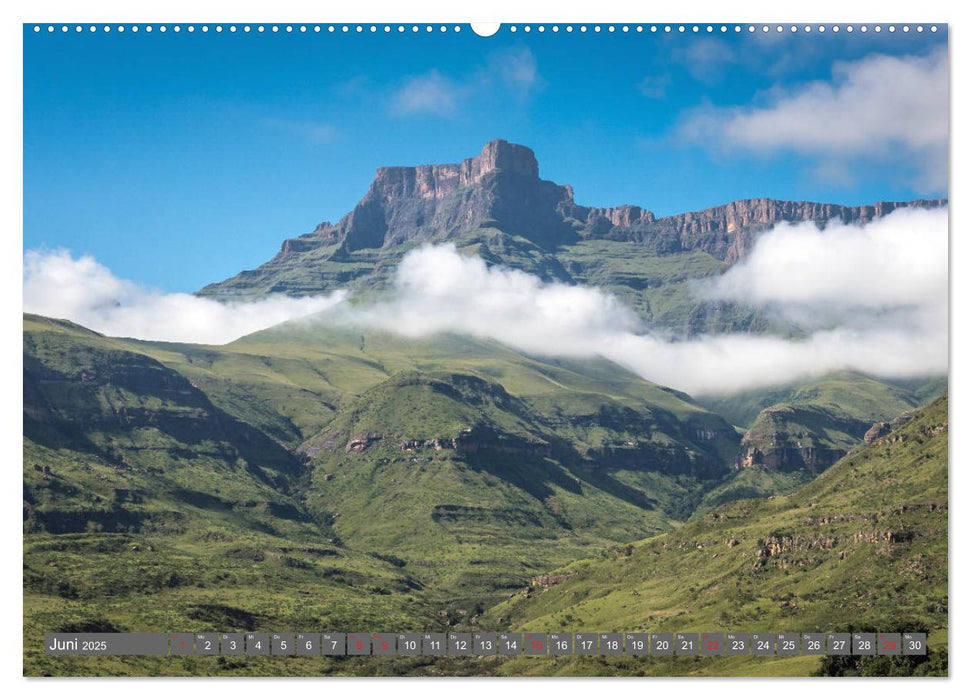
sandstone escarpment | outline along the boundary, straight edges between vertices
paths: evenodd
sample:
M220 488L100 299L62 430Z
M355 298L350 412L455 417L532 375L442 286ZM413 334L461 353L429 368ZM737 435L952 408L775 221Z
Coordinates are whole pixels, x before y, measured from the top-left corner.
M899 416L891 421L886 421L874 423L864 436L864 443L868 445L872 444L883 437L907 424L916 415L917 411L909 411Z
M328 242L341 242L342 250L348 252L366 248L382 248L412 242L443 239L485 226L495 226L510 233L520 234L546 246L572 240L575 236L558 211L560 203L573 200L570 189L539 178L539 166L532 149L500 140L494 140L486 144L479 155L456 164L429 165L379 168L369 190L355 208L335 226L322 223L315 231L317 239Z
M367 248L385 248L409 242L447 239L487 225L527 238L546 247L588 238L631 241L666 255L698 248L730 264L744 257L761 231L780 222L831 221L866 223L903 207L941 207L945 200L917 200L910 202L879 202L871 205L855 206L761 198L740 200L702 210L659 218L651 211L631 203L610 208L577 205L572 187L540 179L538 162L532 149L497 139L486 144L478 156L452 164L380 167L368 191L354 209L337 224L320 223L312 234L284 242L280 257L322 245L341 243L339 255Z
M258 268L241 272L234 278L205 287L199 295L220 298L256 298L273 292L299 296L323 293L356 285L383 285L388 271L414 243L454 241L488 232L501 239L487 260L527 269L544 277L572 281L559 253L589 238L622 241L664 256L700 250L729 265L745 257L762 231L781 222L867 222L903 207L939 207L947 200L919 200L854 206L761 198L739 200L707 209L658 218L651 210L630 203L612 207L583 206L575 201L573 188L540 178L539 164L531 148L496 139L487 143L477 156L452 164L381 167L358 205L335 224L322 222L312 232L284 241L277 256ZM516 245L529 250L518 257L508 251L509 237L519 237Z
M429 451L451 450L463 455L469 455L481 452L494 452L517 455L547 457L551 456L551 446L545 442L531 441L515 436L503 434L487 426L465 428L456 435L439 437L424 438L404 437L399 434L372 432L351 435L343 444L343 451L347 454L360 454L366 452L383 441L400 451L407 453L418 453ZM338 435L328 435L316 444L304 448L304 452L309 456L313 456L323 450L334 452L339 449Z
M790 447L776 445L766 448L745 447L735 462L735 469L751 468L756 467L776 471L789 472L803 469L815 474L830 466L847 454L847 450L813 447Z
M698 249L730 264L744 258L761 232L778 223L818 222L866 223L901 208L912 207L937 207L945 205L945 200L918 200L907 202L879 202L871 205L849 206L801 201L797 202L760 198L740 200L698 211L658 218L648 211L629 206L603 210L578 207L573 211L578 214L585 213L586 236L636 242L665 255Z

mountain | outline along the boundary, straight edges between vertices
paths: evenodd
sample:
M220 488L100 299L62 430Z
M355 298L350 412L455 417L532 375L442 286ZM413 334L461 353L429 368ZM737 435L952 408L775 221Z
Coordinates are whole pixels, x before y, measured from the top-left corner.
M762 660L738 657L704 661L656 659L650 666L651 674L686 673L775 675L842 672L899 674L946 673L948 589L948 409L946 395L917 411L898 429L874 440L790 495L767 500L745 500L723 505L673 532L603 552L600 557L577 562L550 572L548 578L525 585L520 594L488 611L481 617L485 625L532 632L565 632L587 630L712 631L855 631L926 630L932 655L929 659L853 659L849 668L810 656ZM646 668L635 663L596 660L566 659L543 667L543 674L580 674L592 672L635 673ZM504 672L529 674L531 665L514 661Z
M542 397L510 394L501 384L475 374L450 372L401 372L369 390L343 408L321 432L302 445L314 469L307 505L349 545L394 554L422 580L434 579L438 588L453 587L462 600L513 588L524 573L537 573L554 558L604 540L623 541L636 532L662 532L690 508L682 499L727 473L722 449L737 446L737 437L728 425L702 416L683 422L660 406L598 395L558 392ZM519 557L529 557L525 570Z
M522 660L249 659L216 665L192 658L175 670L152 658L46 657L38 645L44 631L117 631L335 629L430 630L504 628L542 630L730 627L743 630L902 626L929 630L932 650L946 643L947 397L871 431L869 443L789 495L694 510L719 487L744 497L750 475L789 476L764 470L728 471L740 437L727 422L678 393L649 384L602 360L552 362L527 357L491 342L451 336L408 341L386 334L288 324L218 347L107 338L69 322L24 315L24 661L26 674L462 674L676 672L662 660L556 660L524 666ZM697 673L808 673L819 661L800 656L753 667L751 660L683 661Z
M104 672L103 661L45 658L37 643L41 631L223 629L443 629L469 621L529 578L610 545L667 531L689 516L706 490L726 477L740 437L729 423L678 392L654 385L605 360L534 359L490 341L448 335L412 340L385 333L291 322L219 347L110 338L68 322L25 314L23 331L25 663L30 672ZM122 671L152 673L150 659Z
M224 515L231 510L233 522L250 517L254 526L268 527L269 522L307 522L307 515L290 494L304 467L294 455L256 429L214 406L189 380L146 355L134 352L117 342L68 322L52 322L40 317L24 317L24 437L30 452L75 455L79 463L89 458L107 466L116 476L106 480L123 482L128 474L137 482L156 482L147 493L128 484L116 498L92 498L93 503L69 507L50 490L66 475L52 474L44 462L37 463L45 477L41 493L26 492L26 527L51 532L75 532L89 527L110 531L178 526L181 515L172 512L173 523L164 515L143 506L145 498L163 495Z
M63 659L43 655L43 632L152 631L211 629L314 628L324 620L335 628L408 624L417 619L435 619L432 604L412 597L422 585L384 558L346 548L327 524L315 521L302 500L308 475L302 458L252 425L216 406L191 380L139 350L137 344L105 337L69 322L24 315L24 358L23 524L24 674L172 674L149 657L132 663L94 657Z
M690 280L716 275L747 255L759 233L777 223L808 221L868 222L902 207L935 207L945 205L944 200L922 200L855 206L757 199L742 200L700 211L662 217L633 204L599 209L576 204L572 187L540 179L538 162L531 148L497 140L487 143L479 155L456 164L380 168L360 203L337 223L322 222L310 233L284 241L278 254L262 266L199 290L198 295L220 299L251 299L274 293L302 296L346 288L361 292L384 289L401 257L420 243L452 242L464 253L481 255L487 262L524 270L549 280L600 286L616 294L648 322L685 334L727 331L795 331L792 327L755 309L731 303L697 300L690 292Z
M277 431L276 412L299 430L285 444L306 458L311 475L305 500L317 520L328 525L347 545L395 555L424 582L485 598L555 561L579 555L593 542L620 541L666 529L689 515L709 484L721 483L738 448L739 434L719 416L700 407L683 394L652 384L605 360L557 360L529 357L493 342L448 334L412 340L384 332L293 323L250 335L220 349L171 344L139 343L143 349L189 377L218 404L268 431ZM375 518L375 512L401 514L392 518Z
M747 429L755 422L762 411L775 405L811 405L833 411L841 411L854 418L867 423L890 419L908 410L923 405L947 391L946 377L929 377L913 379L899 379L879 378L856 371L841 371L793 383L736 392L727 395L703 394L696 397L700 404L723 416L737 426Z
M642 624L751 628L842 624L838 609L862 624L923 623L939 641L946 611L946 400L917 409L946 388L946 377L895 381L846 371L785 386L697 398L650 382L603 358L573 359L531 356L489 340L447 333L415 338L367 329L294 320L218 346L108 338L69 321L23 315L24 668L26 674L499 674L521 670L519 659L302 659L186 660L174 671L157 660L46 657L39 645L42 631L386 629L419 631L503 627L635 629ZM276 291L297 296L350 288L358 299L385 297L402 256L426 242L450 242L461 252L551 280L598 286L616 295L649 324L683 335L725 331L799 336L803 330L755 308L699 299L692 291L698 280L720 274L747 255L760 232L782 221L869 221L902 206L941 207L941 200L854 207L748 199L699 212L661 218L640 207L591 208L576 204L571 187L543 180L531 149L497 140L461 164L381 168L361 202L343 219L286 242L273 261L198 292L217 299L253 299ZM546 672L644 672L644 661L551 661ZM771 661L780 672L806 672L808 659ZM711 669L752 673L742 660L716 663ZM893 618L888 605L900 594L902 617Z
M699 399L700 403L746 428L734 466L738 469L761 468L777 472L806 471L810 477L825 469L852 450L862 446L865 436L872 426L920 405L946 391L946 378L930 378L902 381L876 378L857 372L843 371L789 385L740 392L726 396L706 396Z

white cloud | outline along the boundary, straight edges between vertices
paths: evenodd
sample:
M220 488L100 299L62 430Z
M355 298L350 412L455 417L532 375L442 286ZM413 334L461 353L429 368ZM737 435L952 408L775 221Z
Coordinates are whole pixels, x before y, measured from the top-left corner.
M729 65L736 62L739 58L728 43L720 39L703 37L696 38L672 52L672 60L683 65L694 79L709 84L716 84L723 78Z
M719 148L744 150L761 154L793 152L819 159L824 166L820 172L835 168L830 162L859 161L905 163L911 170L912 181L926 191L941 189L946 186L946 154L948 133L949 75L947 55L943 49L927 55L890 56L877 54L856 61L834 63L831 81L818 81L791 88L777 88L768 94L766 106L702 108L689 115L680 125L679 134L689 140Z
M456 111L458 100L462 93L457 85L437 71L433 70L426 74L409 78L394 94L392 104L394 111L404 115L425 114L431 114L445 116L452 114Z
M161 293L117 277L106 267L90 256L72 257L68 251L61 249L52 251L28 250L24 256L24 311L56 318L64 318L107 335L144 339L213 344L222 344L264 328L321 311L339 303L347 296L341 292L322 297L293 298L277 295L255 302L222 303L182 293Z
M396 272L394 300L355 310L346 321L384 328L405 336L418 337L443 332L456 332L495 339L528 352L569 356L590 356L598 351L602 338L618 331L636 327L636 316L613 297L596 288L544 282L537 277L521 271L487 266L481 258L462 256L450 245L423 247L406 255Z
M779 226L762 235L748 258L697 291L704 296L766 307L804 324L808 334L801 339L735 334L677 340L643 331L635 314L611 295L597 288L545 282L525 272L487 265L481 258L460 255L452 245L422 247L406 254L396 271L388 301L351 306L340 293L313 299L272 298L249 304L225 305L183 294L158 294L118 278L90 257L74 259L64 251L25 254L25 310L69 319L108 334L156 339L219 343L286 320L318 312L311 322L378 328L413 338L448 332L492 339L530 354L557 357L605 357L654 382L693 393L725 392L777 384L844 369L891 377L918 376L948 371L947 224L946 210L901 210L867 225L830 224L820 231L811 224Z
M884 377L910 377L947 372L947 325L942 329L919 329L919 335L898 328L865 331L845 329L817 332L805 339L796 341L767 336L723 335L669 343L651 336L622 335L612 338L602 354L609 359L628 367L646 379L695 394L726 393L765 386L777 385L841 370L854 370Z
M451 116L457 114L465 103L478 100L490 103L508 103L510 97L520 101L543 85L535 57L527 47L512 47L491 52L482 64L473 70L462 75L447 75L435 69L423 74L409 77L392 92L390 103L391 113L402 115L429 114L439 116Z
M516 47L494 52L488 62L490 71L497 76L506 87L516 92L521 98L541 82L535 57L528 47Z
M811 222L779 225L759 238L747 258L736 264L711 285L709 293L713 297L763 305L775 304L793 308L822 307L833 309L880 311L895 307L933 306L946 299L948 282L948 209L903 208L865 225L830 222L821 229Z
M642 95L651 99L662 99L666 97L668 87L671 81L669 75L647 75L637 84L637 88Z
M413 338L447 331L489 338L535 355L578 357L600 355L628 367L646 379L693 393L725 392L780 383L847 368L883 376L915 376L948 371L947 284L947 214L941 211L904 210L866 226L831 226L820 232L811 226L781 227L763 235L749 260L704 290L705 295L759 305L771 305L782 313L810 318L809 335L801 339L733 334L674 341L659 335L640 332L635 315L615 298L599 289L544 282L528 273L487 266L481 259L459 255L452 246L424 247L407 254L396 272L394 300L350 311L345 305L327 316L345 323L377 327Z

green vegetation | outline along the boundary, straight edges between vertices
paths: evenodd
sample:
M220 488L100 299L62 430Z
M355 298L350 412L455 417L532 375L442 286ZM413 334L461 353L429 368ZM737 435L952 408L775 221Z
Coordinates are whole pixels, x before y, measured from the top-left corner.
M25 663L28 673L153 673L152 660L132 662L43 658L38 645L44 630L309 629L437 629L471 619L531 577L609 544L668 530L676 521L665 489L697 495L724 470L738 437L723 420L671 391L649 384L604 361L549 361L526 357L495 344L450 336L420 341L289 324L219 348L107 338L73 324L29 315L24 317L24 393ZM358 455L344 449L352 435L378 431L387 436ZM635 488L610 473L619 452L625 471L653 475ZM442 440L445 449L400 447L401 441ZM448 441L465 436L476 441L457 450Z
M748 496L777 495L790 491L777 472L797 475L793 486L824 470L845 455L861 446L866 433L875 423L889 420L921 405L946 390L946 378L932 378L903 382L875 378L856 372L840 372L813 380L790 385L752 390L726 396L704 396L698 402L747 428L735 463L737 467L764 469L773 474L771 478L748 476L741 492L748 491ZM754 481L771 490L761 490Z
M789 494L812 479L812 475L806 470L783 472L761 468L746 468L734 472L726 477L723 483L715 486L706 492L693 512L693 517L698 517L723 504L740 500L765 498Z
M947 388L947 378L929 378L917 381L908 381L881 379L856 372L845 371L831 374L823 377L788 385L738 392L728 395L702 395L697 397L698 402L723 416L735 425L746 428L750 427L763 410L777 404L792 406L810 406L846 416L870 424L896 416L910 409L924 404L942 394Z
M494 607L482 619L496 627L535 631L603 630L700 631L723 630L754 631L777 630L810 631L928 629L930 649L947 650L947 398L942 396L907 425L843 460L789 496L734 502L718 508L672 532L627 546L607 549L597 558L576 562L555 572L570 577L545 591L535 590ZM775 674L783 669L749 658L726 658L715 661L652 660L649 673ZM835 672L838 662L802 656L785 662L790 673ZM559 661L551 673L587 673L593 661ZM518 660L503 668L503 672L530 674L530 664ZM935 657L934 664L921 670L942 673L941 657Z
M667 516L657 507L650 490L630 488L614 479L602 455L583 452L583 444L562 439L526 402L508 394L502 386L473 375L448 373L401 373L371 389L344 410L321 433L303 445L313 455L314 475L307 502L320 521L331 522L342 540L353 546L395 553L425 581L445 594L462 597L462 607L470 608L497 591L515 589L529 577L600 544L630 540L640 533L661 532L671 527ZM625 447L644 469L659 472L659 484L673 478L664 471L682 468L676 456L647 447ZM605 427L601 442L612 442L613 433ZM644 426L651 417L630 411Z
M795 335L799 330L754 308L733 303L706 301L695 292L699 280L721 274L729 265L700 249L662 253L651 247L624 241L578 238L575 243L551 249L498 228L486 220L481 227L456 235L432 237L430 243L451 242L461 254L478 256L487 262L522 270L546 280L595 285L614 294L649 323L687 334L707 332L775 332ZM402 258L418 246L413 242L385 247L348 250L336 244L323 244L317 233L290 240L290 249L265 265L204 288L199 294L221 298L253 299L275 292L296 295L319 294L340 289L351 290L358 299L373 298L385 293Z
M46 659L40 648L43 631L170 631L174 629L336 628L405 625L416 619L435 621L428 603L413 596L422 586L384 558L343 548L327 525L312 521L299 494L307 472L299 458L255 429L218 409L187 379L122 343L62 322L25 317L24 398L24 660L26 673L151 673L152 660Z
M805 486L806 474L751 469L729 472L740 438L730 424L682 394L648 383L603 360L563 361L528 357L488 341L445 335L424 340L291 323L217 347L106 338L71 323L24 315L24 665L28 675L239 674L457 675L523 673L810 673L805 660L773 659L758 667L732 661L585 660L407 659L124 659L45 657L40 647L43 631L262 631L517 629L563 631L705 626L814 628L831 622L839 586L851 591L843 615L862 622L885 623L890 598L906 600L902 615L927 626L938 645L946 616L946 428L944 402ZM544 593L528 590L531 577L555 571L572 576ZM823 530L840 541L839 548L801 550L810 531ZM789 550L759 558L751 553L774 539ZM802 521L836 514L854 517L816 526ZM723 504L739 498L788 493L788 497ZM864 540L887 529L895 536L888 543Z

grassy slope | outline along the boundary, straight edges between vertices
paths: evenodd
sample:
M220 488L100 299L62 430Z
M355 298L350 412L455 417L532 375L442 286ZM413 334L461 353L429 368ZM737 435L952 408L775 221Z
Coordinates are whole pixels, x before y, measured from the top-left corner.
M748 468L737 471L725 479L725 483L708 491L700 501L696 513L703 513L722 503L746 497L763 497L789 493L814 476L813 470L801 467L799 454L811 451L816 471L823 469L841 456L862 446L862 437L874 422L889 420L946 392L946 378L929 378L904 382L880 379L855 372L846 371L794 384L759 389L723 396L711 395L701 397L698 402L746 429L740 448L740 457L757 455L757 461L777 463L784 455L787 463L783 466Z
M762 410L777 404L794 405L809 405L837 412L870 423L889 419L931 400L946 390L946 379L930 380L906 383L876 378L859 373L846 371L836 373L820 378L777 387L770 387L726 395L703 395L697 398L698 402L725 417L735 425L746 428L752 425Z
M784 472L761 468L746 468L737 470L723 478L722 482L711 487L697 500L691 517L696 518L723 504L744 499L761 499L785 495L791 493L811 480L814 476L806 470Z
M396 554L418 577L447 597L460 596L465 602L454 607L475 607L473 602L521 585L530 576L607 542L624 541L639 533L661 532L671 527L671 519L654 501L667 485L664 474L657 475L657 488L647 492L626 487L575 451L577 446L549 431L525 403L506 393L501 386L471 375L448 373L430 374L401 373L366 392L306 446L315 452L313 484L307 501L323 521L334 515L334 528L348 544ZM376 437L363 454L349 453L344 448L351 437L367 434ZM449 441L467 430L476 447L471 451L455 449ZM438 446L401 447L407 441L435 441Z
M376 628L382 621L400 629L434 629L445 624L440 608L456 619L472 617L476 604L495 602L496 588L515 588L534 573L558 566L613 541L622 541L671 527L668 517L627 501L630 490L606 475L584 474L585 484L552 460L457 459L446 453L418 466L385 468L381 454L370 454L334 484L320 480L327 471L315 469L315 486L307 482L307 468L291 449L323 427L340 420L377 390L382 409L356 418L398 423L401 429L454 428L484 419L508 435L541 441L563 429L562 443L576 444L587 461L613 442L625 442L631 427L608 430L588 426L605 412L653 426L660 445L689 439L688 449L725 456L733 445L720 437L701 447L690 445L697 430L731 430L720 418L690 403L684 396L637 379L604 361L556 362L524 357L491 343L453 337L410 342L392 336L320 331L299 326L264 333L218 348L106 338L70 323L25 315L25 662L28 672L151 672L153 661L141 659L129 666L94 660L56 660L40 657L36 643L43 630L297 629ZM502 399L516 404L514 413L466 399L443 404L418 395L416 405L432 413L410 412L406 395L380 386L400 370L476 367L489 392L503 392L496 380L523 393ZM410 552L370 534L356 539L344 523L368 523L375 511L396 512L390 500L408 504L426 518L412 535ZM431 519L424 504L472 506ZM328 516L339 509L345 517L337 521L355 546L345 546ZM406 491L382 481L384 473L408 486ZM437 576L448 559L451 578ZM651 486L658 495L666 484L662 478Z
M266 480L230 464L218 465L219 455L225 455L227 446L197 445L209 451L210 466L192 474L193 500L186 503L186 483L178 483L179 465L169 475L152 469L152 452L161 446L168 450L163 461L169 465L173 446L165 444L165 432L156 428L145 434L132 433L130 445L109 434L92 436L96 445L110 445L114 451L79 451L77 444L64 445L56 440L77 439L77 435L38 434L38 442L25 439L25 489L35 514L50 506L77 509L85 519L98 512L145 514L135 529L125 527L126 518L93 518L77 532L54 535L39 531L25 535L25 669L30 673L164 673L169 674L300 673L399 674L480 673L532 672L635 673L645 671L644 663L593 661L564 666L562 662L532 662L524 669L517 660L504 667L493 660L456 662L348 660L336 661L255 660L238 663L213 660L180 660L175 664L149 659L49 659L40 655L34 644L43 630L117 629L121 630L226 629L336 629L392 627L399 629L435 629L450 619L468 624L472 609L463 614L453 604L446 619L438 615L443 594L451 587L445 582L441 590L422 582L400 558L375 556L340 544L327 522L301 518L299 503L293 503L295 517L280 519L277 515L290 497L276 488L268 490ZM355 337L351 333L341 347L351 361L334 361L334 344L324 351L312 333L304 339L304 345L290 337L269 341L265 336L243 339L233 350L136 343L104 338L78 327L42 319L25 318L25 331L33 338L56 332L54 348L62 347L63 336L72 340L68 344L86 348L84 352L48 353L50 365L65 362L76 371L79 361L94 350L111 353L120 352L125 359L134 348L143 348L164 359L186 358L186 353L206 353L210 360L197 366L185 359L180 362L199 388L223 379L229 385L252 378L237 370L249 366L258 377L257 363L271 370L264 358L274 362L294 362L296 367L317 367L329 360L333 364L327 383L332 386L362 386L373 378L378 381L399 368L412 369L420 362L423 368L442 366L445 356L455 355L471 366L484 365L490 374L503 376L509 384L534 392L515 399L522 402L550 400L559 394L580 402L592 392L586 390L598 384L612 388L597 400L602 402L606 395L628 402L642 401L645 396L655 397L676 415L704 421L707 415L674 393L645 384L630 383L610 372L610 366L565 363L504 359L501 352L487 353L476 340L446 339L456 345L440 350L442 357L436 358L430 346L425 357L417 361L406 343L403 347L391 338L368 338L353 352ZM514 548L494 547L494 535L489 545L474 542L474 527L458 532L456 539L467 538L451 554L460 558L476 548L494 553L492 564L480 558L483 572L494 574L509 570L510 562L526 571L549 564L550 568L596 545L594 539L541 539L548 529L536 530L536 556L529 560L512 557ZM181 384L175 396L154 398L147 404L139 391L97 393L101 412L111 419L118 409L148 411L153 415L188 411L197 420L219 412L218 404L230 405L227 399L209 404ZM503 480L441 451L421 466L426 475L417 479L411 465L407 474L417 491L424 489L453 497L463 489L454 488L456 482L467 481L462 487L473 486L470 492L479 490L477 479L492 479L491 489ZM700 580L713 577L703 585L689 584L688 596L696 599L710 586L731 605L713 603L716 609L751 611L751 605L741 606L725 593L725 576L713 575L710 566L701 566L709 554L688 549L679 557L674 569L699 573ZM928 579L924 610L946 609L946 593L941 593L941 547L924 547L921 557L910 559L911 569ZM748 528L741 524L736 535L745 545L769 519L787 520L785 504L796 503L799 495L759 505L759 520ZM583 611L578 615L568 606L576 604L575 594L560 613L583 621L583 627L616 619L591 614L590 606L596 609L600 590L583 591ZM679 538L711 527L713 517L746 519L749 505L729 506L676 532ZM254 388L257 382L245 389L253 395L266 397L268 405L286 399L265 390L282 384L288 392L287 382L276 378L280 366L261 377L264 389ZM629 557L624 549L609 555L613 564L642 560L645 552L676 535L667 535L633 547ZM893 502L919 501L921 490L932 491L916 473L907 495L887 490L880 492ZM712 661L713 666L697 667L687 660L681 670L751 673L752 669L736 662ZM806 670L805 659L775 660L759 669L775 673L800 673ZM855 545L853 556L838 563L856 562L861 569L858 578L869 574L873 553L864 549L875 545ZM660 576L651 596L686 596L685 585L670 591L671 579ZM501 426L513 435L528 436L535 426L517 424L518 416L504 416ZM714 619L708 605L703 613L688 613L679 628ZM523 495L503 491L507 484L494 491L497 507ZM530 600L535 602L571 590L572 580ZM866 460L860 470L861 487L866 490L874 471ZM614 592L605 598L607 612L615 609L615 603L631 606L631 600L618 601ZM785 613L787 604L779 592L769 592L767 597ZM915 453L913 460L923 466L920 474L932 467L939 454L929 462ZM946 486L942 492L924 499L928 502L946 503ZM363 353L385 344L380 361ZM230 430L222 436L230 447L240 433ZM431 409L445 411L442 416L452 416L455 408L432 404ZM378 459L369 464L372 475L379 475L383 467ZM720 554L716 561L742 551L747 547L739 546ZM941 437L934 435L922 449L927 450L941 443ZM576 565L596 569L607 562L591 561ZM738 586L740 590L755 584L743 575ZM272 470L262 476L288 477L285 471ZM814 507L817 511L831 502L832 493ZM492 618L477 622L480 628L494 627ZM318 422L324 423L347 414L339 411ZM222 472L231 475L232 484L213 476ZM474 570L470 579L453 581L463 587L475 580ZM796 620L811 603L800 601ZM894 558L904 556L900 546L892 545ZM78 399L77 391L62 392L63 397ZM447 526L455 537L457 524L454 518ZM137 440L146 440L153 450L143 450ZM90 394L77 406L89 409ZM184 456L187 464L198 460L198 455ZM603 504L602 509L616 507L617 500ZM940 518L942 511L938 510L924 518ZM905 547L916 547L921 538L917 537ZM304 436L302 431L294 430L294 441ZM150 461L140 469L143 452ZM607 575L602 582L607 587L614 582ZM380 489L393 499L394 490ZM634 598L645 596L647 591L638 590ZM512 585L517 575L501 584ZM665 671L664 665L646 671ZM118 458L131 462L126 469ZM834 469L834 474L845 472L845 467ZM818 483L834 478L827 474ZM768 622L774 619L769 605ZM915 441L909 442L908 449L916 448ZM273 356L264 353L275 346ZM276 514L270 504L276 498ZM818 567L833 566L832 562L825 562ZM612 536L623 536L623 528ZM496 521L484 525L496 528ZM907 518L920 517L916 511ZM279 372L286 381L288 372ZM239 480L240 474L253 477ZM262 409L269 416L274 410ZM897 462L899 455L888 455ZM860 593L860 601L869 599ZM353 407L355 398L346 404ZM672 666L667 672L680 670ZM658 556L671 556L659 551Z
M549 250L521 236L509 234L485 222L483 227L449 240L460 252L481 257L488 262L519 269L548 280L597 285L613 293L634 309L646 322L684 333L744 331L792 333L797 330L755 309L735 304L700 300L693 290L697 281L723 272L727 265L701 250L662 255L641 244L592 238ZM202 289L199 294L230 298L257 298L277 291L295 295L318 294L345 288L364 298L387 287L400 260L417 245L412 243L385 248L363 249L347 252L334 245L313 245L313 235L300 239L301 244L284 258Z
M822 467L839 456L862 447L862 436L872 423L891 419L940 395L948 388L946 376L904 381L893 381L872 377L856 372L838 372L827 376L788 385L764 388L727 395L704 395L697 399L698 403L724 416L731 422L746 429L740 449L741 457L756 449L765 452L814 447ZM708 490L696 503L694 516L703 514L724 503L745 498L761 498L788 494L815 476L810 470L789 465L785 472L758 466L734 471Z
M291 326L254 335L230 346L235 350L275 356L288 352L328 366L328 378L348 392L340 410L321 432L341 435L334 446L318 454L309 501L323 517L338 511L335 529L350 543L396 553L416 565L415 575L444 589L455 586L468 596L511 587L599 542L628 540L634 532L650 533L666 529L686 511L681 503L697 497L698 478L658 474L649 449L687 450L719 472L733 453L737 440L723 420L691 404L684 395L652 385L602 360L564 361L526 357L491 342L448 335L415 341L383 333ZM402 440L453 437L468 426L487 426L531 443L552 445L552 457L495 455L470 459L448 450L406 454L395 446ZM419 370L426 378L446 371L453 385L458 372L485 385L460 399L430 389L429 383L402 383L393 378ZM353 433L395 434L361 455L347 454L341 449ZM635 463L614 472L606 450L627 450ZM696 431L719 430L718 437L699 442ZM636 437L646 444L639 450L628 445ZM384 383L364 389L367 383L390 376ZM384 520L373 515L387 512L396 516ZM499 394L508 406L496 405ZM523 541L538 545L524 550Z
M46 659L39 650L43 631L169 631L177 629L268 629L369 627L382 624L408 625L419 619L435 625L433 610L413 596L420 586L392 563L339 546L330 528L312 520L294 492L302 463L256 430L222 413L183 378L146 356L131 352L125 344L69 324L25 317L24 559L25 673L111 673L98 659ZM127 673L143 672L152 665L144 659L124 668Z
M503 603L486 614L484 623L532 631L612 630L693 631L828 631L844 629L929 629L931 649L947 644L947 405L945 396L923 410L915 420L866 449L848 457L790 496L766 501L742 501L723 506L672 533L605 552L601 558L577 562L562 570L573 578L549 589ZM697 672L725 674L811 673L819 662L810 656L766 663L744 657L705 662L655 660L648 672ZM546 673L588 673L605 662L569 661L555 662ZM502 670L515 673L531 673L530 664L517 661ZM636 673L638 664L618 662L619 666Z
M569 360L529 357L488 340L445 334L419 340L382 332L318 326L292 322L242 338L224 347L136 341L117 341L150 356L181 373L198 385L216 404L294 446L321 429L346 397L354 397L400 371L466 371L486 376L517 396L541 397L591 394L624 401L645 402L668 411L680 420L696 421L698 425L723 423L719 417L694 404L684 394L652 384L605 360Z

